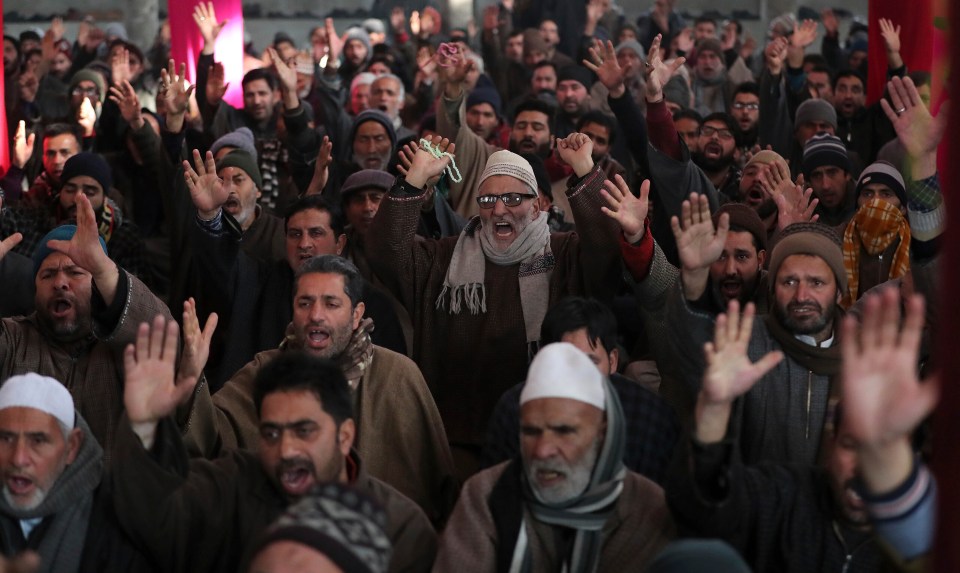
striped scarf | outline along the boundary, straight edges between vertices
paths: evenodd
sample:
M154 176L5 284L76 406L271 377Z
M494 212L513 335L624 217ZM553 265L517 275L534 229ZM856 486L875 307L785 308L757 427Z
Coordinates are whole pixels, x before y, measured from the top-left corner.
M887 201L875 197L860 208L847 226L844 234L843 247L844 264L848 279L848 288L841 303L844 308L848 308L857 300L859 293L859 269L861 253L865 252L871 256L879 256L899 238L899 244L895 252L887 280L901 277L910 271L910 252L911 234L909 224L899 209Z
M625 431L623 410L616 392L607 378L605 383L607 427L603 445L586 490L577 497L559 504L548 504L540 501L521 472L522 489L524 502L535 520L576 530L573 544L565 559L563 571L573 573L591 573L597 570L604 539L602 529L615 510L617 501L622 491L626 470L623 461L625 445ZM532 558L526 532L527 524L524 516L514 548L509 573L529 573L533 571Z

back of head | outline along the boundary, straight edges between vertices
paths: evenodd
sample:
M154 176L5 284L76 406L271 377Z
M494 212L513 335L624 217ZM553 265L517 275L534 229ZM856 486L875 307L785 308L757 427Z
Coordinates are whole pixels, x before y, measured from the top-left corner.
M750 568L739 554L728 544L719 540L697 539L686 539L676 541L668 545L650 564L645 573L750 573Z
M353 405L348 384L340 368L330 360L313 356L304 352L290 350L281 353L274 359L266 364L258 371L254 382L253 401L259 418L265 397L276 392L311 392L321 404L323 411L330 415L338 426L344 421L353 418Z

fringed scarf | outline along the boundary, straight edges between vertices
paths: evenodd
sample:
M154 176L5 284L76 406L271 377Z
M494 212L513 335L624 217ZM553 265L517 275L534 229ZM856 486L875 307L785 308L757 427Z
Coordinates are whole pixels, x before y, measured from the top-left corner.
M848 288L841 303L844 308L848 308L857 300L859 293L859 264L862 250L871 256L879 256L892 245L895 240L900 240L891 262L888 280L904 276L910 269L910 253L911 233L907 220L898 208L886 200L874 198L861 207L847 226L843 237L843 250L844 264L848 279Z
M576 532L571 546L564 557L564 571L571 573L591 573L597 570L604 539L602 529L615 511L626 474L623 458L625 446L625 430L622 407L617 394L610 382L605 380L605 393L607 424L604 442L586 490L577 497L560 504L548 504L541 501L530 486L525 476L519 459L512 462L492 491L490 501L491 507L513 506L514 510L507 512L508 518L495 519L499 539L497 556L498 570L513 573L532 573L533 561L527 535L527 523L522 508L526 507L535 520L571 529ZM521 496L524 503L518 505L516 495ZM506 494L511 491L515 493L511 500ZM520 491L515 486L519 480Z
M449 310L450 314L458 314L465 308L474 315L486 312L485 267L486 259L499 266L507 266L520 263L519 280L522 307L529 357L535 349L540 337L540 328L549 303L549 282L555 263L550 244L550 233L545 213L540 215L526 225L507 250L499 251L490 242L486 234L479 232L482 225L480 216L473 217L461 233L456 244L441 292L436 301L436 308Z

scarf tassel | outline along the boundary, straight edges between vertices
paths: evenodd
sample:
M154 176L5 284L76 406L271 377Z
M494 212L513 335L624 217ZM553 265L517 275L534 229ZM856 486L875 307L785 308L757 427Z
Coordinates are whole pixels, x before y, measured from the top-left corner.
M475 315L487 312L485 288L483 283L474 283L470 284L453 286L445 284L436 302L436 308L442 310L448 307L451 314L460 314L464 303L471 314Z

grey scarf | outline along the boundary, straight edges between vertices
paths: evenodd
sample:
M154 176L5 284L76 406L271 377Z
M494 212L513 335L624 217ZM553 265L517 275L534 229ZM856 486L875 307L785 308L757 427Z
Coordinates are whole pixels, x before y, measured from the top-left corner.
M574 529L576 533L573 544L565 559L563 571L573 573L591 573L597 570L603 543L603 528L616 509L616 503L623 489L623 481L626 476L626 469L623 463L625 444L625 430L623 410L618 396L608 378L605 382L605 393L607 428L603 445L586 490L579 496L560 504L548 504L539 500L527 481L525 475L521 478L525 504L537 521ZM526 523L522 523L515 547L510 573L529 573L532 569L532 559L526 534Z
M491 245L486 235L478 232L482 224L479 216L473 217L461 233L454 249L441 292L436 302L437 309L449 309L450 314L459 314L464 305L473 314L486 313L486 295L484 281L486 259L499 266L507 266L520 263L519 277L522 308L528 345L534 344L540 339L540 329L549 301L549 282L555 262L550 245L550 233L545 212L530 221L506 251L501 252Z
M14 520L45 518L51 520L39 544L38 550L41 560L40 573L76 573L79 569L93 504L93 493L101 481L103 469L103 451L78 411L77 416L77 426L83 432L83 440L77 456L73 463L67 466L39 506L29 510L18 509L10 505L4 496L0 495L0 513Z

